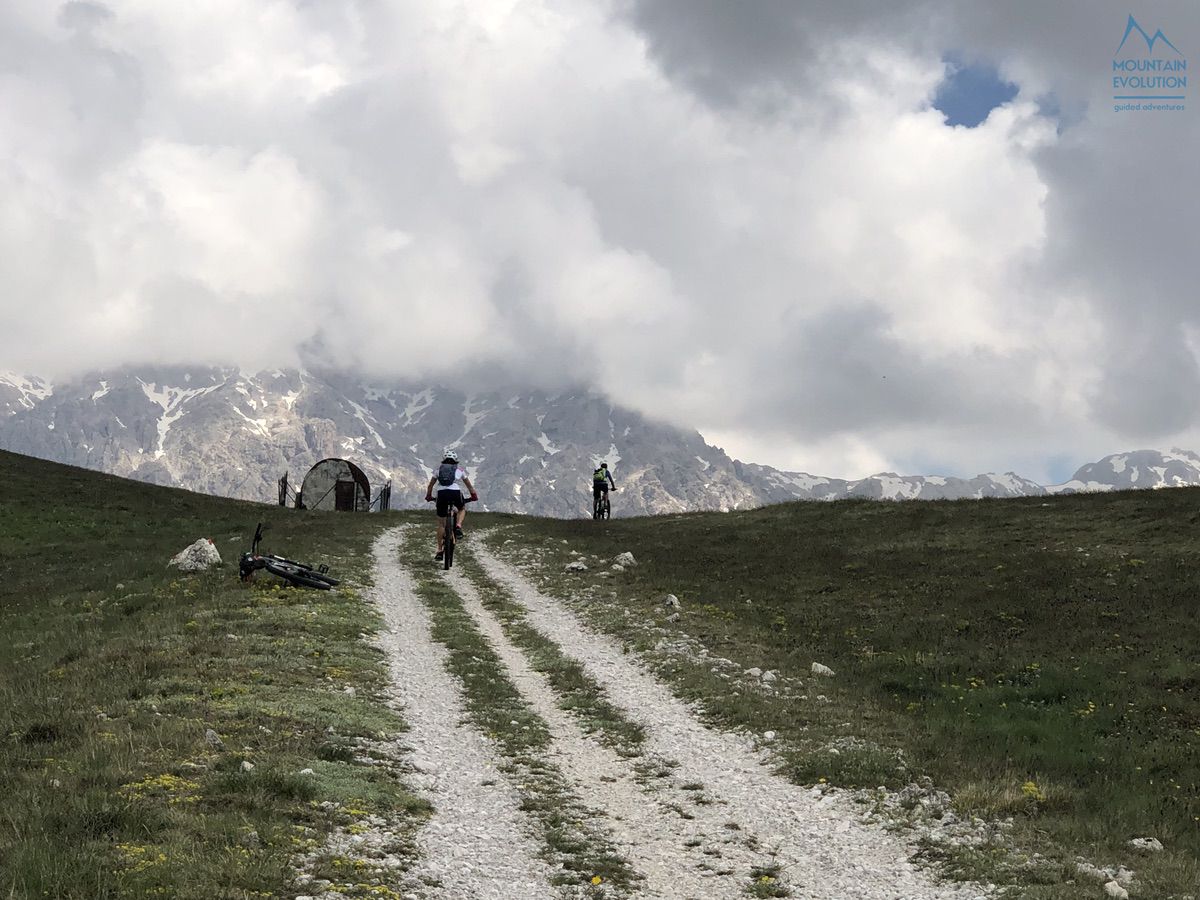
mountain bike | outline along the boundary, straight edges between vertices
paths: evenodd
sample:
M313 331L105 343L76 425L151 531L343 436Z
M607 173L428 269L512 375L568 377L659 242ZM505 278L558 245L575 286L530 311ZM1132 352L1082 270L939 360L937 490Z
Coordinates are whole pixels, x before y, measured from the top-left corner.
M453 554L456 540L454 529L457 523L457 507L453 504L447 504L447 512L443 522L443 562L445 571L452 567ZM473 502L473 498L464 498L464 504ZM429 502L436 502L435 499Z
M287 581L292 585L321 590L328 590L332 587L341 584L339 580L328 575L329 567L323 564L316 567L275 555L264 555L257 553L265 526L259 522L254 536L251 551L242 554L239 563L239 572L242 581L247 582L253 578L254 572L262 569Z
M593 508L593 518L596 520L605 519L609 519L611 515L611 508L608 497L609 491L615 491L615 488L611 488L607 491L602 491L600 497L594 497Z

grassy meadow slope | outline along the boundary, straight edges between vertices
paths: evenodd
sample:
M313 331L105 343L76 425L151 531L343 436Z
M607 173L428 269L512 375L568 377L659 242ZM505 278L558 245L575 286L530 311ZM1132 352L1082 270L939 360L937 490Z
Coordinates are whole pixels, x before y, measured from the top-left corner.
M321 842L330 829L371 813L402 811L416 828L424 807L389 778L353 762L353 739L400 731L404 724L379 701L386 676L379 654L358 638L376 623L352 586L337 593L279 589L262 573L252 586L239 583L236 563L260 519L270 523L263 549L332 563L333 571L361 586L369 576L368 543L387 517L305 514L147 485L0 452L0 743L0 896L71 898L159 896L217 898L282 896L294 876L288 857ZM164 567L169 557L199 537L213 538L225 561L218 571L192 577ZM205 742L210 727L223 739L220 748ZM345 881L331 859L327 878Z
M550 593L585 598L580 612L638 649L681 696L695 700L722 726L774 733L788 776L803 784L899 788L926 774L952 793L958 814L1012 822L1008 852L929 841L924 852L953 873L1015 886L1015 896L1057 900L1098 896L1099 884L1077 876L1074 857L1136 869L1133 898L1200 896L1200 488L986 502L787 504L753 511L591 522L470 514L468 550L485 524L503 526L488 539L508 555L524 553ZM162 488L0 453L0 797L0 897L262 897L287 895L294 856L372 814L400 816L414 833L428 810L380 767L355 765L356 741L405 727L383 701L386 673L379 654L359 637L379 624L357 593L369 580L369 545L380 529L410 517L302 513ZM243 586L235 564L260 519L272 523L263 549L328 562L351 586L334 594L272 588L269 576ZM163 565L172 554L203 535L216 541L226 564L214 573L186 577ZM362 896L391 896L371 875L330 857L313 873ZM599 561L632 549L640 565L599 578ZM493 603L506 603L466 553L461 566ZM1167 849L1147 858L1129 851L1128 839L1157 836ZM743 665L779 673L772 687L740 672ZM683 601L676 621L661 604L667 592ZM591 568L583 574L563 571L582 552ZM814 660L833 667L832 679L809 674ZM544 638L527 633L521 642L544 654ZM740 667L723 671L712 658L729 657ZM204 740L210 727L223 737L219 748Z
M679 693L698 701L725 726L776 731L792 778L805 783L898 787L925 773L951 792L959 812L1012 819L1016 844L1043 856L1028 859L930 843L927 853L962 874L1022 885L1020 897L1095 897L1098 885L1076 875L1074 855L1138 870L1135 898L1200 894L1200 489L1179 489L999 501L791 504L732 514L697 514L599 523L503 518L510 525L495 541L540 546L542 585L563 595L583 592L589 618L649 655ZM755 678L732 679L695 653L660 652L665 637L695 638L714 655L775 672L797 689L764 690ZM599 578L597 561L632 550L640 565ZM1148 859L1131 852L1125 842L1144 835L1160 838L1167 850ZM682 616L670 623L661 601L668 592L680 597ZM579 550L593 556L587 573L563 572ZM809 674L814 660L836 670L832 680Z

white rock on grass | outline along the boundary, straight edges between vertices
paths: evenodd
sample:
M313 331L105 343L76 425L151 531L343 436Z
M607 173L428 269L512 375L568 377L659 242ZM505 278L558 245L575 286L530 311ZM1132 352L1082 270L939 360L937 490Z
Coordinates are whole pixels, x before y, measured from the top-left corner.
M745 670L744 674L754 678L760 678L763 673L761 669L757 667L752 667Z
M241 763L241 770L245 772L251 772L256 766L251 762L247 760L243 760Z
M817 662L813 662L811 668L812 674L824 677L831 677L835 674L833 670L827 666Z
M1104 886L1104 890L1107 895L1118 900L1128 900L1129 894L1127 890L1114 880L1107 882Z
M216 749L223 749L223 741L214 729L208 728L205 733L205 741L212 747Z
M625 571L625 567L619 564L615 563L610 567L611 571L615 573L621 573Z
M772 682L776 681L777 677L774 671L769 670L762 673L762 682Z
M584 562L576 560L566 565L566 571L577 572L588 571L588 566Z
M184 572L190 572L203 571L222 562L219 552L211 540L207 538L201 538L177 554L168 562L168 566L175 566Z
M664 606L671 609L679 609L681 604L678 598L673 594L668 594L664 600Z
M613 562L620 565L628 568L637 565L634 555L631 552L627 551L619 554L614 558Z
M1136 838L1129 841L1127 845L1132 850L1145 854L1151 854L1161 852L1164 848L1162 843L1157 838Z

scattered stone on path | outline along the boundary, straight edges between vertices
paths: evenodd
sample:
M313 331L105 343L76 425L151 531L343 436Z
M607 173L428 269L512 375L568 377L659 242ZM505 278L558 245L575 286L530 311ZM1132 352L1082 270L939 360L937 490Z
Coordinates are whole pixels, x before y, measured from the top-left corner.
M307 768L300 770L298 774L302 776L315 776L315 771L311 768Z
M588 566L584 562L577 560L566 565L566 571L580 572L588 570Z
M1136 838L1129 841L1127 845L1132 850L1145 854L1151 854L1161 852L1164 848L1162 843L1156 838L1149 837L1147 838Z
M811 668L812 674L824 677L831 677L835 674L833 670L827 666L817 662L813 662Z
M626 551L619 554L614 558L613 562L627 568L638 565L633 555L630 551Z
M205 741L212 747L216 749L223 749L224 746L223 741L219 735L212 729L210 728L205 731Z
M222 561L219 552L211 540L207 538L201 538L171 558L167 565L177 567L184 572L192 572L203 571L213 566L220 565Z
M680 612L674 612L666 617L666 622L674 622L679 620L680 616Z
M767 730L763 735L764 740L769 741L773 741L776 736L776 732L772 730Z

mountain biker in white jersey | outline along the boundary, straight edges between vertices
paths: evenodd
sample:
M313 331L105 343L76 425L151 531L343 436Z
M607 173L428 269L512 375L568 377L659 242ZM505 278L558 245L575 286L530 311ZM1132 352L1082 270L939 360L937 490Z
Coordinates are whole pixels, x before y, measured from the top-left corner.
M465 470L459 464L458 459L460 452L453 448L445 448L443 461L428 483L426 501L431 503L434 499L433 490L437 486L436 513L438 518L437 533L437 549L435 560L442 560L444 553L444 521L451 507L457 508L454 529L456 539L463 537L462 525L465 518L465 503L462 487L466 487L471 501L478 501L478 496Z

